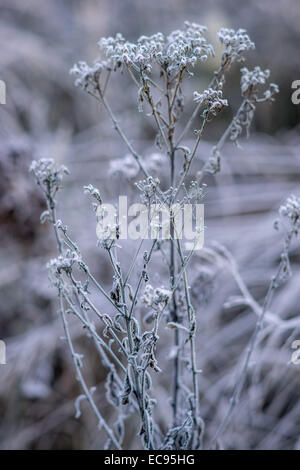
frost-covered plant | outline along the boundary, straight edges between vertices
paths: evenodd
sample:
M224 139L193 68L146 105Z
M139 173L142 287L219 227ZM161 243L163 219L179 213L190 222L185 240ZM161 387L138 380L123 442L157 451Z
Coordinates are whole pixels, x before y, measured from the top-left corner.
M106 253L114 272L109 293L94 277L63 223L57 219L55 197L66 169L58 166L51 160L41 160L32 164L31 168L46 197L48 208L41 218L53 224L58 244L59 253L57 258L49 262L50 278L58 290L61 316L67 341L72 355L77 376L82 388L82 394L76 401L77 417L80 413L80 401L87 400L108 437L107 447L122 448L127 417L135 413L139 415L142 446L147 449L201 449L203 445L204 427L199 400L199 372L196 345L197 317L199 305L192 305L188 275L189 263L195 249L185 252L182 240L175 236L175 214L171 208L170 238L163 241L155 236L148 250L142 250L142 239L127 271L118 260L122 234L121 221L117 220L107 230L99 245ZM76 76L76 85L84 89L104 106L116 131L128 150L124 163L130 178L143 177L135 183L142 201L149 208L153 205L172 207L201 201L206 186L203 180L207 174L215 173L220 170L221 151L228 138L237 143L244 129L248 134L257 103L273 100L273 95L279 91L272 83L267 90L262 89L269 77L269 71L241 69L241 104L225 131L214 147L197 178L187 184L191 165L197 154L206 126L211 124L229 103L223 95L223 84L231 66L244 60L243 54L255 47L245 30L222 29L217 36L224 48L220 64L206 90L194 92L195 109L185 122L182 84L186 77L194 73L194 66L205 61L215 53L205 37L206 27L186 22L182 30L176 30L166 37L162 33L140 37L136 43L127 42L121 34L99 40L100 56L91 66L79 61L70 72ZM106 96L112 73L118 70L126 71L136 87L139 111L150 110L157 129L155 142L169 167L169 188L163 189L159 178L152 175L153 166L133 146L114 114ZM106 394L108 401L117 412L115 423L111 427L103 417L83 374L83 358L75 351L68 323L68 315L74 316L86 329L107 371ZM174 330L174 343L169 345L173 363L173 382L170 390L172 411L172 420L166 429L161 428L155 412L156 400L152 380L153 374L162 371L156 355L160 327L164 324ZM272 281L262 310L253 299L252 304L260 312L257 324L229 411L214 440L214 446L227 425L239 396L257 336L267 312L275 288L280 282L287 267L287 253L292 236L298 226L299 202L290 198L280 213L289 220L293 227L288 232L279 271ZM169 271L169 285L155 285L149 270L153 255L158 250ZM105 209L99 189L89 185L84 189L93 199L93 205L98 214ZM201 123L194 133L194 140L190 148L182 143L197 116L201 118ZM103 309L98 308L95 298L98 294L104 298ZM159 222L151 219L152 229L161 228ZM219 249L219 254L231 262L229 254ZM142 308L148 310L142 319L139 314ZM132 284L133 270L137 276L137 282ZM118 169L113 163L110 170L114 174Z

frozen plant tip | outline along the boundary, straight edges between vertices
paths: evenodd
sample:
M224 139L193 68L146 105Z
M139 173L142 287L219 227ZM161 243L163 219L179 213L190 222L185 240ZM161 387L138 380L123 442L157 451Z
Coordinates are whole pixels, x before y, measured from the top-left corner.
M217 115L224 107L224 106L228 106L228 100L222 98L222 90L220 89L215 90L211 88L207 89L209 90L204 90L202 93L194 92L194 101L200 104L205 106L205 109L203 113L203 117L209 120L211 115L212 117Z
M292 228L297 231L299 229L300 223L300 199L294 195L290 195L292 196L288 197L284 204L281 205L279 212L281 216L288 219Z

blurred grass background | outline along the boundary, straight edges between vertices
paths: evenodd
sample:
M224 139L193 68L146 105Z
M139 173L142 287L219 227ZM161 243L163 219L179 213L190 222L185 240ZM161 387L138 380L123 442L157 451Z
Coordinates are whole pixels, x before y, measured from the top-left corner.
M250 142L244 141L242 151L227 145L221 174L211 179L206 198L206 244L215 238L233 251L251 292L260 300L280 256L280 237L272 228L274 214L284 198L292 192L299 196L300 161L299 142L300 107L291 103L291 82L299 79L300 7L298 0L258 1L217 0L208 2L201 0L50 0L43 2L36 0L2 0L0 7L0 37L2 48L0 59L0 78L7 83L7 104L0 107L0 235L0 338L7 342L7 366L0 366L0 448L38 449L101 448L105 439L101 432L95 434L95 422L86 406L81 420L75 420L74 400L79 392L58 319L55 293L48 284L45 263L55 252L54 240L48 227L39 225L39 215L44 206L39 193L27 171L32 158L49 157L67 165L71 172L61 196L61 215L97 275L104 283L109 281L109 267L96 245L93 215L81 186L91 183L99 187L106 198L113 198L126 183L121 177L107 179L109 160L123 157L126 151L115 135L104 111L89 97L75 88L68 69L80 58L92 62L97 55L97 42L100 37L120 32L129 39L159 31L166 33L181 27L185 19L208 25L208 36L215 47L215 34L221 27L246 28L257 49L248 55L247 67L256 65L271 69L271 80L279 84L281 91L272 107L264 105L257 110ZM251 376L234 421L223 443L228 448L300 448L299 367L288 365L292 338L300 337L299 331L271 332L265 339L265 349L259 349L259 364ZM222 281L224 272L211 266L198 267L197 259L192 267L195 301L205 306L199 319L199 351L203 373L200 382L203 416L207 423L208 436L213 433L226 407L240 354L246 344L255 321L250 311L225 311L222 305L234 288L230 280ZM137 146L146 154L153 152L152 142L155 132L152 123L137 112L137 99L129 80L114 76L114 86L109 91L112 106ZM231 104L230 108L206 134L194 172L198 169L239 103L239 67L234 68L227 79L225 93ZM299 316L299 246L295 246L292 256L293 278L285 290L280 291L274 308L284 319ZM88 379L97 385L98 400L109 420L109 409L105 406L103 381L105 374L81 332L74 328L78 346L86 355ZM220 56L220 49L216 47L216 59L202 68L200 77L190 78L186 91L186 110L192 109L192 91L206 86ZM161 409L167 414L168 379L157 382ZM136 446L134 422L126 437L129 448ZM133 198L133 181L129 193ZM164 356L164 346L159 353Z

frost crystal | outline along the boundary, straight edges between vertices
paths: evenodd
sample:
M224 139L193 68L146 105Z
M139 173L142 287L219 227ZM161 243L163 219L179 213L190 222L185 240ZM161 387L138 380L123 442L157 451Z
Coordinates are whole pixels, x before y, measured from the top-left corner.
M255 49L255 45L250 39L245 29L238 29L237 31L230 29L222 28L217 35L218 40L226 47L225 52L226 56L231 56L231 62L238 61L243 61L242 53L251 49Z
M47 265L47 268L51 270L53 272L61 273L61 271L70 272L75 262L79 262L82 260L81 259L76 251L67 250L66 251L63 255L59 255L57 258L51 259Z
M33 173L38 181L43 184L47 184L59 186L63 178L63 174L69 174L68 169L63 165L60 166L55 163L53 159L41 159L37 161L33 160L30 166L29 171Z
M135 184L137 187L141 192L141 198L143 202L148 202L152 197L156 195L158 187L160 182L158 178L154 178L150 176L146 179L142 180Z
M257 66L251 71L244 67L241 70L242 75L241 78L241 89L243 93L247 92L248 91L250 87L254 87L260 84L265 84L270 75L270 71L267 69L263 72L260 67L258 66Z
M241 90L243 95L255 92L257 87L260 85L264 85L267 81L270 75L270 71L267 69L263 71L258 65L252 70L248 70L248 68L244 67L241 70ZM264 100L272 100L273 95L279 92L279 89L277 85L273 83L271 83L268 90L264 92Z
M299 228L300 224L300 198L297 197L293 195L292 195L287 198L287 199L285 203L280 206L279 212L282 217L286 217L290 222L292 226L296 229Z
M75 83L78 86L95 91L98 85L100 73L104 70L116 70L122 66L132 67L141 71L151 73L153 63L157 64L165 70L169 72L173 70L177 71L194 65L199 61L204 62L208 56L214 54L213 48L207 41L203 34L206 30L206 27L193 23L185 22L183 30L176 30L166 37L161 33L157 33L151 36L142 36L134 43L127 41L119 32L115 37L101 38L98 43L101 52L105 59L95 61L94 65L90 67L84 61L74 65L70 72L78 77Z
M70 70L70 74L78 76L75 82L75 86L81 87L93 93L97 90L99 84L99 80L101 72L105 70L109 69L109 63L104 61L103 62L97 61L94 62L93 66L89 66L85 61L79 61L78 63L73 65L73 66Z
M220 88L217 90L211 88L204 90L201 94L195 91L194 94L194 101L201 104L205 104L205 110L202 116L209 118L218 114L222 110L224 106L228 106L228 101L222 98L222 91Z
M149 284L147 284L144 293L142 297L142 301L148 306L153 308L153 310L159 313L163 311L171 297L172 296L172 292L162 287L160 288L154 288Z
M85 185L83 189L85 194L89 194L97 200L101 205L102 201L100 193L100 191L92 185L90 184L86 186Z

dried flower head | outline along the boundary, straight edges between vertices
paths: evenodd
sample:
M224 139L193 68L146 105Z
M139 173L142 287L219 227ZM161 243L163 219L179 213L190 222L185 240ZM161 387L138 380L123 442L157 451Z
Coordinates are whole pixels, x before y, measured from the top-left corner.
M150 176L148 178L135 183L136 187L141 191L141 197L142 201L146 203L150 201L152 197L154 197L157 193L157 191L159 187L160 181L158 178L154 178Z
M257 88L261 85L265 85L270 75L270 70L267 69L263 71L258 65L252 70L248 70L248 68L244 67L241 70L241 89L242 95L247 95L256 98ZM264 92L264 101L272 99L273 95L279 92L279 89L277 85L273 83L269 85L270 88Z
M297 197L293 195L292 195L287 198L287 199L284 204L283 203L280 207L279 212L281 216L288 219L292 227L296 230L298 230L300 225L300 198Z
M91 195L94 198L101 204L102 203L102 199L100 193L100 191L92 185L90 184L86 186L84 186L84 193L87 194Z
M228 106L228 102L227 99L223 99L223 96L221 88L221 83L218 89L214 89L210 88L199 94L196 90L194 93L194 101L204 105L205 109L203 113L203 117L207 119L211 119L212 117L217 115L225 106Z
M57 258L51 259L47 265L47 268L53 273L61 274L62 271L66 271L64 272L68 273L71 271L73 266L75 262L79 262L82 260L79 256L78 252L67 249L64 253L64 254L58 256Z
M228 59L230 56L230 62L238 61L239 62L244 60L242 53L250 50L255 48L255 44L250 39L245 29L239 29L236 31L232 29L222 28L217 35L218 40L225 46L224 59Z
M57 165L53 159L41 159L37 161L33 160L30 166L29 171L33 173L40 184L54 186L59 186L63 178L63 174L69 174L68 169L63 165Z
M104 56L104 60L100 59L95 61L93 66L89 66L84 62L80 62L72 67L70 73L77 75L76 85L94 92L98 86L100 74L104 70L116 70L123 66L136 69L142 72L151 73L153 65L155 64L169 72L173 70L177 71L186 68L195 66L198 61L204 62L209 56L214 54L212 45L208 43L204 35L206 27L193 23L185 22L183 30L176 30L166 37L161 32L150 36L142 36L134 43L127 41L119 32L115 37L101 38L98 43L102 57Z
M142 302L153 309L155 312L159 313L163 311L172 296L172 292L162 287L160 288L153 288L151 284L147 284L145 288L144 293L142 297Z
M110 66L109 67L109 62L104 61L100 62L101 61L96 60L92 66L90 66L84 61L80 61L76 64L70 69L70 74L77 76L75 81L75 85L84 89L94 94L99 85L100 75L103 70L109 70Z

